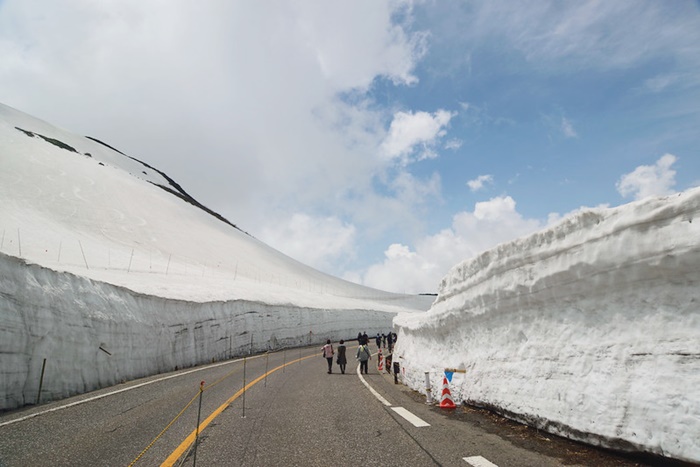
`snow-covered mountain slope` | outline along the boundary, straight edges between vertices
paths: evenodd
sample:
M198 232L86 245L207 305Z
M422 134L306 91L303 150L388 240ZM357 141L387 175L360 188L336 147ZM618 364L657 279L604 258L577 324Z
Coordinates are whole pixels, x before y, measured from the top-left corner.
M440 388L445 367L467 371L455 374L450 390L457 400L485 406L548 431L595 444L629 450L640 450L700 463L700 187L677 195L642 201L612 209L586 210L539 233L502 245L454 267L441 282L439 296L427 314L399 316L394 320L399 329L397 353L403 360L405 381L425 393L425 372L430 372L432 388Z
M142 375L188 365L246 351L354 336L360 331L387 331L396 312L426 311L433 298L393 294L350 283L312 269L263 244L197 202L165 174L94 139L77 136L0 104L0 409L15 407L35 400L43 358L47 358L47 371L54 376L44 380L43 399L56 398Z
M248 299L300 304L307 306L347 308L348 302L369 299L372 307L394 312L404 309L428 309L431 298L393 294L367 288L321 273L294 260L269 247L208 211L165 174L92 139L74 135L0 104L0 226L2 236L0 251L52 269L122 286L141 293L193 301Z

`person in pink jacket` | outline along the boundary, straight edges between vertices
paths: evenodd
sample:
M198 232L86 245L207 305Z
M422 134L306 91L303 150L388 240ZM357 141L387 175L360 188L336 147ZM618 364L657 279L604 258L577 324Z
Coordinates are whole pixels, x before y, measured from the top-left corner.
M326 344L322 348L323 355L326 359L328 363L328 374L332 374L332 366L333 362L334 350L330 339L328 339Z

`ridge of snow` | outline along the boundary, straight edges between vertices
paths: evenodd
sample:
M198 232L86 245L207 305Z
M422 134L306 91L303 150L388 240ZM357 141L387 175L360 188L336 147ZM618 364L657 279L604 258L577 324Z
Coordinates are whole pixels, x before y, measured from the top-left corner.
M700 459L700 261L700 187L673 196L649 199L610 209L592 209L576 214L545 230L499 246L452 268L441 282L438 297L427 314L396 316L399 337L396 352L403 361L405 382L424 393L424 372L430 372L432 386L438 386L444 368L462 369L466 373L456 373L451 386L455 399L487 407L518 420L563 436L618 449L644 451L696 462Z

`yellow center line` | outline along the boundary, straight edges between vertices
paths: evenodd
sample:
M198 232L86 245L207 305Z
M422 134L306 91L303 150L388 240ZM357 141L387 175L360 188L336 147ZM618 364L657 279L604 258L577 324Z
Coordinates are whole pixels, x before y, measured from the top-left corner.
M182 455L194 442L197 435L197 431L201 432L234 401L242 395L246 390L263 380L266 376L294 363L313 357L315 355L310 355L289 362L283 365L277 367L260 376L246 385L220 406L208 417L200 424L198 428L191 432L189 436L179 445L161 465L161 467L172 467Z

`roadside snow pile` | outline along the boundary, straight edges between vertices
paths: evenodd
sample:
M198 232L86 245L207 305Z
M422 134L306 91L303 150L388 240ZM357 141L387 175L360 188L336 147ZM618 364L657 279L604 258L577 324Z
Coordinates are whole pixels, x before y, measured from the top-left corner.
M676 195L642 201L612 209L585 210L542 232L499 246L453 268L441 282L439 296L427 314L397 316L394 321L399 336L396 352L404 366L404 382L425 394L425 372L430 372L431 387L440 387L445 367L466 371L455 373L450 389L456 401L492 408L507 416L556 434L616 449L648 452L685 460L700 462L700 221L700 188Z

